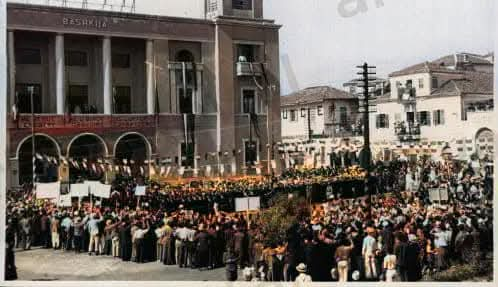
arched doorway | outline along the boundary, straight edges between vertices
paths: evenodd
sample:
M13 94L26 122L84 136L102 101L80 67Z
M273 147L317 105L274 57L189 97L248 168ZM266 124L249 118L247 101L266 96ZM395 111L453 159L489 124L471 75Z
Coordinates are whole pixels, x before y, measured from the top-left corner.
M35 155L39 155L35 159L35 173L37 182L54 182L58 180L58 164L56 160L58 160L60 153L59 146L55 140L45 135L36 134L35 137ZM30 183L32 182L33 174L33 166L32 137L30 136L20 142L17 152L17 156L19 165L19 184Z
M144 165L145 160L148 160L150 155L150 145L146 138L142 135L137 133L129 133L121 136L116 142L114 149L114 156L117 164L122 164L125 158L129 164L132 160L134 163L129 165L131 166L133 175L136 175L140 173L140 167Z
M68 157L77 162L77 166L71 165L70 166L69 174L71 183L79 180L98 180L103 179L104 173L97 163L99 159L104 159L107 154L107 149L105 143L101 137L93 134L83 134L73 138L68 147Z
M494 142L494 136L493 132L489 129L487 128L483 128L477 132L476 137L475 144L476 142L476 152L480 159L484 159L486 156L488 159L492 159L493 157L494 152L493 148Z

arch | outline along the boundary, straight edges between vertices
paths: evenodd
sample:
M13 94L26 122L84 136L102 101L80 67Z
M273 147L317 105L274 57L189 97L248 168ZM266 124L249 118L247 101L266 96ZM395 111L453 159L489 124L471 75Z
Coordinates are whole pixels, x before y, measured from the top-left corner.
M195 62L195 58L193 53L186 49L181 49L183 50L178 51L175 56L175 61L178 62Z
M16 154L16 158L18 165L18 175L19 183L31 182L33 177L33 159L34 157L31 144L34 139L36 146L36 153L45 156L59 158L60 154L60 149L57 141L53 138L44 134L35 134L34 137L30 135L20 141L17 147ZM51 160L41 159L35 158L35 173L38 182L53 182L58 180L58 163Z
M147 159L150 159L152 155L152 146L148 140L143 134L136 132L127 132L118 137L114 144L113 149L113 156L116 157L116 152L118 145L123 138L130 136L136 136L140 137L143 141L146 147L146 155Z
M82 137L87 136L93 136L100 140L104 148L104 149L105 154L103 155L107 157L109 154L107 145L104 139L100 136L94 133L82 133L72 138L67 147L66 155L69 157L70 157L70 152L71 148L75 141Z
M61 154L61 149L57 141L52 137L46 134L42 133L35 133L35 140L37 136L45 137L52 141L56 147L58 156L62 155ZM32 137L32 135L29 135L22 139L18 144L16 150L15 159L18 159L19 157L19 153L22 145Z
M137 160L135 161L148 160L152 157L152 147L149 141L143 134L136 132L128 132L123 134L118 138L114 144L113 153L115 159L124 159L122 158ZM143 146L143 156L140 156L141 143ZM125 148L120 152L119 148Z
M490 156L493 154L494 142L494 132L490 129L486 127L480 129L476 132L475 139L475 145L476 153L481 159L487 157L485 156Z

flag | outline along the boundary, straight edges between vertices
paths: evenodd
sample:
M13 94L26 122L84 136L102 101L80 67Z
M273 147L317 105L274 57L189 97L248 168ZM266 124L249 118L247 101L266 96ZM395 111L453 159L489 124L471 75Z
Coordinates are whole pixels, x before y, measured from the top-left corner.
M18 92L16 92L15 95L14 103L12 107L12 112L14 121L18 122L18 111L19 99Z

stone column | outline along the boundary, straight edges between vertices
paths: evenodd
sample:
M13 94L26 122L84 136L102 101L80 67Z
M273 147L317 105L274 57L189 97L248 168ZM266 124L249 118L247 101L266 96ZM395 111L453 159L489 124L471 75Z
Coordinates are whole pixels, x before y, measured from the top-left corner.
M147 110L147 114L154 114L155 110L154 81L154 71L155 67L154 58L154 40L147 40L146 43L146 88Z
M15 102L15 88L16 78L15 74L16 74L15 51L15 40L14 31L10 30L8 30L7 38L8 48L8 63L7 61L8 69L8 83L7 83L9 88L8 91L8 97L9 107L13 105Z
M111 38L107 36L102 39L103 73L103 98L104 114L109 115L113 113L112 88L113 90L112 83L112 65L111 42Z
M56 78L56 100L57 114L61 115L65 113L65 71L64 48L64 34L57 34L55 38L55 52Z

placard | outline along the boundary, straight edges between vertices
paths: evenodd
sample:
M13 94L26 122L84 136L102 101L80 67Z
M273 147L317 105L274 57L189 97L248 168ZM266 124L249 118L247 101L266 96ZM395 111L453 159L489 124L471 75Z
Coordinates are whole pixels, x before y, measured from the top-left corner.
M238 212L254 210L259 210L260 208L260 197L245 197L241 198L235 198L235 210Z
M146 194L146 186L136 186L135 191L135 196L145 196Z
M66 194L68 195L61 195L59 198L59 206L64 207L71 207L72 205L72 199L71 194Z
M94 188L96 189L92 190L92 194L98 197L103 198L108 198L110 197L111 185L108 185L100 183L94 186Z
M38 199L54 199L59 197L60 191L60 182L55 182L53 183L36 183L36 188L35 186L37 200Z
M70 193L72 197L84 197L88 196L89 192L89 186L85 183L80 183L76 184L71 184L70 187Z

